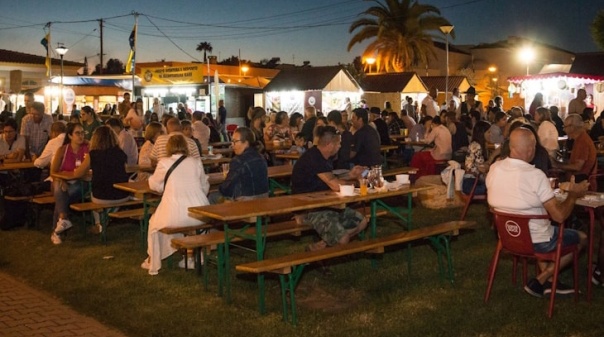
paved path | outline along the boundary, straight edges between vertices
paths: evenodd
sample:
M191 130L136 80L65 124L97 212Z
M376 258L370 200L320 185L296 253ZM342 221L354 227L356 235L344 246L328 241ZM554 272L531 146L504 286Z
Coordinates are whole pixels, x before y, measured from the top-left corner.
M71 336L126 337L124 334L103 325L94 319L81 315L48 294L35 289L7 274L0 272L0 336L7 337L25 336L29 337L40 336L48 337Z

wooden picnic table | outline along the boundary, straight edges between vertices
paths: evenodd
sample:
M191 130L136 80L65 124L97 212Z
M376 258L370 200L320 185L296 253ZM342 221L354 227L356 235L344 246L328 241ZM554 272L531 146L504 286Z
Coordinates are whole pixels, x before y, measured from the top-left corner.
M212 152L212 155L219 155L230 157L233 153L233 149L231 148L214 148ZM208 156L209 154L208 150L204 148L201 155L204 156Z
M230 147L232 143L229 141L226 141L222 142L213 142L208 144L209 146L213 146L214 148L229 147Z
M17 170L24 169L35 168L35 166L32 161L21 161L23 162L4 163L0 164L0 171L4 171Z
M412 202L411 197L412 193L427 190L433 187L418 187L407 185L396 190L388 190L381 192L369 193L365 195L342 196L332 191L326 191L293 195L288 195L271 198L269 203L265 198L211 205L192 207L188 208L190 216L200 219L213 219L224 223L225 240L224 251L224 271L225 275L226 299L230 302L230 270L228 237L245 235L242 231L229 229L228 222L243 220L256 217L254 240L256 244L257 261L264 259L265 243L264 235L268 218L277 215L289 214L296 212L357 202L371 202L371 212L370 233L371 237L375 237L377 232L376 225L376 213L378 207L382 207L396 216L406 224L407 229L411 229L412 213ZM388 206L382 199L399 196L408 195L407 209ZM259 311L264 314L264 275L258 274L258 281Z
M584 197L576 200L575 204L583 207L588 213L590 218L590 222L588 235L589 235L588 253L587 276L587 300L591 302L592 294L592 284L591 280L592 276L593 254L594 247L595 225L595 210L604 206L604 193L588 192ZM559 189L556 194L558 197L560 194ZM598 220L603 221L604 219L600 219Z

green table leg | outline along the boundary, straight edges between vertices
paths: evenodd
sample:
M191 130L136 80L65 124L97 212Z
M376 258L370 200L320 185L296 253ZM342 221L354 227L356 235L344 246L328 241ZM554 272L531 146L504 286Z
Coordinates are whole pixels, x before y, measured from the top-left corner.
M263 233L263 217L256 217L256 244L257 260L259 261L263 260L264 256L265 244L266 237ZM258 285L258 301L260 315L265 313L265 294L264 275L259 273L257 277Z

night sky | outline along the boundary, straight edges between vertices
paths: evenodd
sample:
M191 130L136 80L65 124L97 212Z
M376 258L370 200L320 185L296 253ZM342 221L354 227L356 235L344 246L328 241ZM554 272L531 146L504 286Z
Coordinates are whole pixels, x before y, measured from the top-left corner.
M114 57L126 62L129 47L128 38L134 23L133 11L139 12L138 61L191 61L204 59L202 53L195 51L196 45L204 41L210 42L219 60L241 53L242 59L257 61L279 56L282 63L300 64L307 59L313 65L330 65L350 62L361 53L364 46L357 46L350 53L346 49L349 39L348 27L372 2L357 0L307 0L297 1L275 0L212 0L196 1L190 0L102 1L78 0L39 1L33 0L0 0L0 48L40 55L46 54L40 41L45 34L43 28L46 22L53 22L51 42L54 49L60 41L70 50L64 59L82 62L86 55L91 66L99 62L99 32L97 19L105 18L104 41L105 61ZM452 44L471 44L496 42L513 35L524 36L574 52L598 51L589 32L589 26L599 9L604 9L604 0L429 0L424 2L440 8L442 15L453 23L457 37ZM76 24L71 21L88 21Z

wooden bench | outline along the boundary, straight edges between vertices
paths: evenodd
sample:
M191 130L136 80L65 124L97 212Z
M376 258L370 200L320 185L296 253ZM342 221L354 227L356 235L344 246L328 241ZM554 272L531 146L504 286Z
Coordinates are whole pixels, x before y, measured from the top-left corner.
M394 234L385 237L352 242L343 245L339 245L316 251L301 252L279 257L237 265L236 270L240 272L253 273L274 273L279 275L281 286L283 317L285 321L289 321L288 317L287 292L289 292L291 311L291 321L295 326L297 319L295 296L295 288L302 274L304 266L310 263L316 262L357 253L368 253L379 254L384 253L385 247L409 242L420 239L430 239L431 243L436 247L438 256L439 270L442 276L442 254L446 255L448 266L449 279L453 282L453 271L447 235L457 235L460 229L473 227L476 223L472 221L451 221L448 222Z
M39 224L39 216L41 205L54 204L54 197L51 191L42 192L42 193L30 196L4 196L4 199L17 202L27 202L36 207L33 208L33 212L29 214L27 218L28 227L32 227L32 223L37 228ZM40 200L44 200L44 203L36 202Z
M99 213L101 229L101 238L102 242L106 243L106 232L108 221L108 215L110 210L117 207L121 207L141 205L143 204L143 200L129 200L124 202L109 205L92 202L75 203L70 205L70 208L75 211L81 212L98 211Z
M172 246L177 249L182 250L193 250L196 264L195 268L203 273L204 285L207 291L209 275L207 267L210 256L211 248L215 246L218 248L218 255L216 261L218 272L218 294L222 296L225 279L225 271L228 266L228 249L225 249L225 245L246 240L255 237L256 227L247 225L242 230L237 231L237 235L226 235L224 231L215 231L200 235L186 236L182 238L172 239ZM295 220L290 220L284 222L269 224L265 227L264 232L266 237L271 237L290 234L298 237L304 231L312 229L309 225L298 225ZM204 262L201 266L202 256Z
M208 261L212 248L217 247L218 252L216 261L218 272L218 293L222 297L223 287L227 281L227 292L229 280L225 279L225 271L229 266L229 250L224 247L231 244L255 238L256 227L249 225L240 230L231 231L234 233L227 236L224 231L217 231L199 235L188 236L172 240L172 246L179 250L193 250L196 263L196 269L202 272L204 279L204 285L207 291L208 285L208 273L207 264L200 265L203 257L203 261ZM301 236L303 232L313 229L310 225L304 224L297 224L295 219L276 223L268 224L264 231L266 237L273 237L283 235ZM389 213L382 209L376 213L376 216L382 216ZM356 209L362 212L364 209ZM367 207L365 211L370 210ZM231 296L227 294L227 297Z

